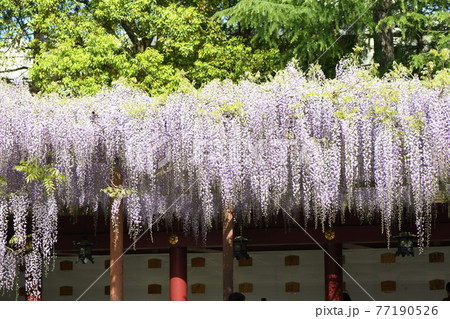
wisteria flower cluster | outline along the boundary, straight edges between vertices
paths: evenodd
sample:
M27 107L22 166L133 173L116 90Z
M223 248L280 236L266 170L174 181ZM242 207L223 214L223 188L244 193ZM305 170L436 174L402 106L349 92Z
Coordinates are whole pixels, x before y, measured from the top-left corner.
M389 239L391 228L408 219L415 222L421 248L429 238L434 204L438 195L448 201L450 194L450 107L448 86L427 87L417 78L372 78L362 69L344 61L337 68L337 79L327 80L318 72L306 75L291 65L264 85L242 80L239 84L215 81L194 92L173 94L165 98L152 98L142 93L120 85L94 96L71 99L52 97L33 97L23 87L0 85L0 177L3 181L0 199L0 288L13 289L18 263L25 261L28 293L35 294L40 283L38 274L47 264L57 236L57 213L65 207L96 212L101 207L116 213L120 200L110 199L105 189L114 194L116 185L111 185L112 168L118 166L123 176L123 202L131 236L135 237L161 217L170 225L173 220L179 221L186 231L205 237L208 230L220 223L223 208L230 206L243 223L259 223L278 213L281 207L298 220L324 227L330 226L339 218L343 220L346 213L355 214L364 222L381 221ZM23 160L54 168L64 179L55 179L53 189L50 193L36 180L27 182L24 172L14 169ZM16 247L9 247L7 235L8 223L13 224ZM27 244L27 220L32 223L31 249L23 249Z

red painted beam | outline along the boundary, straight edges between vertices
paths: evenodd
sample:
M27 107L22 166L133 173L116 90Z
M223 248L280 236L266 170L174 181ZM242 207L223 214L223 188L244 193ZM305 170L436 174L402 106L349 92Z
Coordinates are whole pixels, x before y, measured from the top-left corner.
M88 239L96 242L93 250L108 250L109 244L109 223L100 215L95 224L92 215L80 215L76 217L58 216L58 242L56 246L57 251L76 252L76 248L72 245L72 241L78 241L88 234ZM273 246L314 244L313 240L298 226L291 224L289 229L284 227L285 222L283 213L269 220L270 229L252 228L244 228L243 235L251 240L248 246ZM360 225L359 219L347 213L346 224L337 223L333 228L336 233L336 239L343 243L388 243L380 225ZM448 204L437 204L435 210L436 218L431 230L431 241L450 241L450 218L448 212ZM208 231L206 244L202 243L201 239L181 232L175 232L179 237L180 245L187 247L222 247L222 229ZM159 226L160 232L153 232L153 243L148 235L144 235L136 245L136 249L169 249L168 236L172 233L172 229L178 230L175 224L168 232L162 222ZM325 242L322 230L308 227L307 232L316 240L321 243ZM129 247L133 242L128 236L124 236L124 247ZM396 234L395 229L391 233Z
M293 245L297 245L314 244L314 242L302 229L298 228L285 229L283 228L273 228L269 229L243 229L243 236L250 239L248 246L264 246ZM336 235L336 240L343 243L387 243L386 235L381 232L381 226L377 225L373 226L369 225L359 225L357 226L338 226L334 228ZM221 247L223 243L222 231L218 231L214 230L209 232L207 236L207 240L204 245L200 240L191 235L187 235L180 232L174 232L179 238L179 245L186 247ZM149 235L144 235L136 244L136 249L169 249L168 236L173 233L159 232L152 232L153 243ZM76 252L76 247L72 246L72 241L79 241L83 234L68 234L60 233L56 247L57 251ZM440 223L432 226L431 235L431 241L450 241L450 223ZM97 233L96 236L89 236L88 239L96 243L92 250L109 250L109 233ZM321 229L307 229L307 231L314 239L320 243L325 243L326 241ZM132 241L128 236L124 236L124 247L128 247L132 245Z

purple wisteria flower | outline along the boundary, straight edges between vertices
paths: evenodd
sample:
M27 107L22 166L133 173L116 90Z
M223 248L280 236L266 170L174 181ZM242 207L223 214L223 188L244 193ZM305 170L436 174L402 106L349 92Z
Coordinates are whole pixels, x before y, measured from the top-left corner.
M37 294L41 276L48 266L57 237L57 214L64 206L76 211L80 208L96 213L103 206L115 223L121 200L117 198L111 200L101 189L119 187L110 183L113 167L118 164L123 175L124 205L130 235L134 238L157 220L180 221L184 229L206 240L206 232L220 223L223 210L231 207L243 223L262 224L284 207L297 219L322 228L332 225L337 219L344 220L347 213L356 215L364 222L379 221L388 238L393 227L401 228L404 221L415 223L421 249L429 241L433 205L438 194L450 198L450 103L448 88L436 89L425 85L417 79L373 78L365 70L343 60L337 68L337 78L328 80L318 69L305 75L292 64L275 76L272 81L261 84L245 81L235 84L230 81L213 81L196 92L174 94L164 98L151 98L143 93L120 85L97 95L70 99L54 97L32 97L24 88L0 84L0 222L0 288L12 290L18 263L25 259L28 294ZM55 180L52 192L37 180L29 182L25 174L13 168L28 159L40 167L50 167L64 176L65 180ZM6 236L9 222L13 225L16 244L10 248ZM31 246L27 244L26 221L31 214Z

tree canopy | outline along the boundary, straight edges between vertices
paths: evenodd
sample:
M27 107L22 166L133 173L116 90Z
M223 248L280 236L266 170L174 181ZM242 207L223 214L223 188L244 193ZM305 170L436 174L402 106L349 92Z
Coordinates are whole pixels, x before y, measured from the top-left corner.
M350 55L355 46L362 48L361 57L372 54L381 76L396 63L403 63L420 75L428 76L449 65L449 4L443 0L379 0L375 1L335 0L326 1L304 0L208 0L197 1L151 0L20 0L0 0L0 31L2 52L11 48L25 52L33 62L29 75L34 89L45 93L56 92L67 95L93 94L103 86L109 86L115 81L123 79L155 95L169 92L192 85L197 88L215 78L237 80L257 76L264 81L294 58L304 70L317 61L328 77L335 77L335 66L342 57Z
M259 72L266 74L274 70L274 62L277 51L272 49L262 50L245 45L239 37L231 37L226 34L217 22L209 19L207 9L200 4L194 6L173 1L139 0L71 1L67 0L51 1L44 0L30 1L1 0L0 4L2 8L0 18L0 34L4 37L3 45L28 50L34 62L30 72L30 77L34 85L42 92L56 92L69 95L91 94L121 78L134 83L152 94L158 94L170 92L182 85L184 78L197 86L214 78L238 80L247 73Z
M391 66L394 61L413 66L419 72L427 62L433 61L432 71L448 67L449 31L450 6L447 1L437 0L402 0L398 1L386 0L371 1L339 0L320 1L310 0L239 0L236 5L218 12L214 15L223 20L239 34L243 34L256 45L263 48L274 47L280 49L280 62L285 63L296 56L304 69L319 59L327 75L334 75L334 66L344 55L348 55L356 44L368 52L374 49L374 59L383 75ZM401 40L394 45L394 33L401 33ZM444 57L438 55L441 50L445 50Z

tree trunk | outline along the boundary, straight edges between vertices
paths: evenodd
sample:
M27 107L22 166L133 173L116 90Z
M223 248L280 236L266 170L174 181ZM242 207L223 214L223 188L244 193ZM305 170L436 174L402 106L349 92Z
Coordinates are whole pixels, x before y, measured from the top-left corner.
M117 224L114 225L111 215L110 226L110 301L122 301L123 299L123 224L123 200L121 200L117 219ZM123 178L118 163L114 168L112 179L113 185L118 186L123 185ZM112 198L111 203L112 204L114 200Z
M421 32L417 32L416 39L417 43L416 50L416 54L420 54L423 50L424 49L424 45L423 36Z
M233 207L230 203L223 211L223 299L224 301L228 300L229 295L233 292L233 262L234 258L233 253L233 225L234 227L233 218Z
M393 32L392 28L387 28L385 24L381 24L379 27L379 31L375 31L374 40L374 61L379 64L379 71L382 76L391 66L394 59L394 53ZM390 0L381 0L377 6L375 7L373 16L376 23L377 23L388 16L392 4Z

